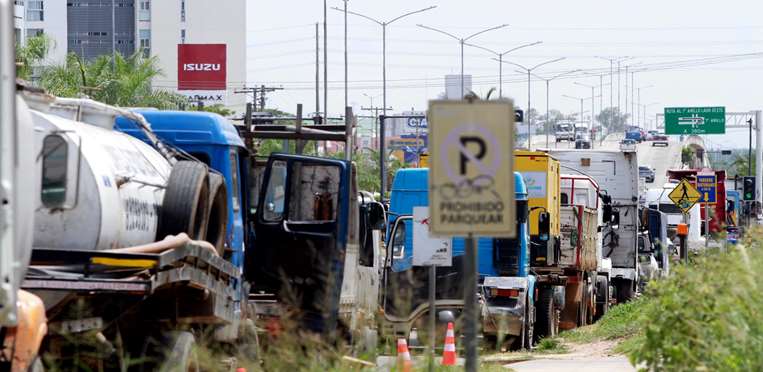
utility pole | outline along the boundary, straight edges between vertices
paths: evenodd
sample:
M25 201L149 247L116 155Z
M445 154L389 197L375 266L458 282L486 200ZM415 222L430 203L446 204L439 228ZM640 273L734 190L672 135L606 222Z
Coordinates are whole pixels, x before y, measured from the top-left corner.
M252 94L252 100L253 110L256 111L257 109L256 104L257 106L257 97L258 89L256 88L249 88L245 87L245 88L239 90L235 90L234 93L237 94Z
M328 62L327 55L328 57L327 48L327 0L324 0L323 8L324 12L323 28L324 32L324 69L324 122L328 122L328 108L327 101L328 89L327 68Z
M349 108L348 101L348 61L347 38L348 34L347 15L347 4L348 0L343 0L344 4L344 106ZM345 120L351 120L347 115Z
M265 85L261 85L259 89L260 101L260 110L263 111L265 110L266 94L270 92L273 92L278 90L282 90L285 88L277 87L266 87Z
M316 22L315 27L315 109L316 115L320 115L320 76L319 69L320 71L319 44L319 24L320 23Z

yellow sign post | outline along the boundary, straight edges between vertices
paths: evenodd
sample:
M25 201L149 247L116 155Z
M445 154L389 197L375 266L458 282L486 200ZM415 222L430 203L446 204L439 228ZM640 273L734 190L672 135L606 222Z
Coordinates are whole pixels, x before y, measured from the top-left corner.
M495 237L512 237L516 235L513 163L513 135L514 119L513 106L509 100L496 101L431 101L429 109L429 136L431 143L429 150L430 173L429 178L431 222L430 227L433 234L441 236L461 236L470 234Z
M698 190L688 181L686 179L682 179L680 183L670 192L669 197L672 202L682 210L682 212L686 214L702 197Z

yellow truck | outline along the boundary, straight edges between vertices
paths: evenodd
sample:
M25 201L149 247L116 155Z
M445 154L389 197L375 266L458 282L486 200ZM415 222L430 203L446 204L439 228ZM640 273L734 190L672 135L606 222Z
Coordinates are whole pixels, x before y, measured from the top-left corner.
M529 225L531 242L530 265L536 276L536 287L537 291L535 333L536 338L552 337L558 333L559 328L568 329L591 323L597 314L598 297L608 297L608 290L603 289L597 298L598 283L597 257L600 253L598 236L599 224L603 219L599 217L604 204L600 197L598 185L590 177L578 175L562 175L560 161L545 152L517 150L515 154L515 171L520 172L526 181L528 193Z

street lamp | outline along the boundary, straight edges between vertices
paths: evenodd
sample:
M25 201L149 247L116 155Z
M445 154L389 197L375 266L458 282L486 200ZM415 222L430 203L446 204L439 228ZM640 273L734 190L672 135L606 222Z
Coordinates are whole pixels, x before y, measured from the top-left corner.
M529 68L519 64L513 62L507 61L500 61L503 63L507 63L518 67L525 71L520 72L523 73L527 72L528 90L528 102L526 110L528 119L527 118L528 126L528 150L531 150L531 132L532 116L530 115L531 101L531 79L532 71L542 66L552 63L560 61L566 59L566 57L562 57L555 59L546 61Z
M499 66L499 98L502 98L502 64L503 56L509 53L523 48L532 46L537 45L542 43L542 41L536 41L536 42L525 44L508 50L502 53L498 52L494 50L477 45L468 43L464 44L469 46L484 50L498 56Z
M386 115L387 104L386 73L386 30L388 25L405 17L427 11L435 8L438 6L431 6L429 7L406 13L399 16L388 21L381 21L366 15L351 11L347 11L346 13L367 19L381 26L382 26L382 44L383 66L382 70L383 80L383 114ZM334 7L331 9L344 12L345 10Z
M460 38L454 35L444 31L431 27L420 24L416 26L426 29L440 33L450 37L456 40L460 43L461 59L461 72L460 76L461 84L460 95L463 100L464 94L464 44L465 46L467 41L477 36L487 32L503 28L509 26L508 24L504 24L497 26L485 29L467 36Z
M574 82L573 84L591 89L591 112L590 129L592 130L594 126L594 118L593 116L595 111L594 106L594 102L595 102L594 98L595 92L595 86L582 83L578 82Z
M641 110L642 108L643 112L644 121L646 121L646 108L650 106L659 104L661 102L652 102L648 104L641 105ZM657 129L656 127L657 123L655 121L655 129Z
M619 80L620 62L628 59L632 57L606 57L596 56L594 57L600 59L611 62L610 63L610 123L614 122L615 113L613 109L614 105L613 99L614 91L613 70L614 64L616 61L618 65L618 113L619 115L619 102L620 98L619 93L619 87L620 83Z
M544 126L545 127L546 143L546 148L549 148L549 128L548 123L550 119L550 115L549 104L550 100L549 96L550 88L550 81L551 81L564 76L581 71L580 69L575 69L577 70L568 71L554 76L550 78L544 78L534 73L532 75L540 79L545 81L546 85L546 122Z
M645 89L654 87L654 85L646 85L648 86L644 86L637 88L637 93L638 101L637 99L638 104L639 112L641 112L641 108L640 110L641 104L640 95L641 89ZM645 120L645 117L641 117L641 115L636 115L638 116L637 118L642 125Z
M583 121L583 103L585 99L586 98L580 97L572 96L564 94L562 96L566 98L577 100L579 100L580 104L580 121Z

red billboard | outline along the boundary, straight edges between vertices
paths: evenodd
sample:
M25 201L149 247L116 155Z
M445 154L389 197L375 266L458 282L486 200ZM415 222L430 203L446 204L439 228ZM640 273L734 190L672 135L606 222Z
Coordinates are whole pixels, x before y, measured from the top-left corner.
M178 90L226 90L226 44L178 44Z

